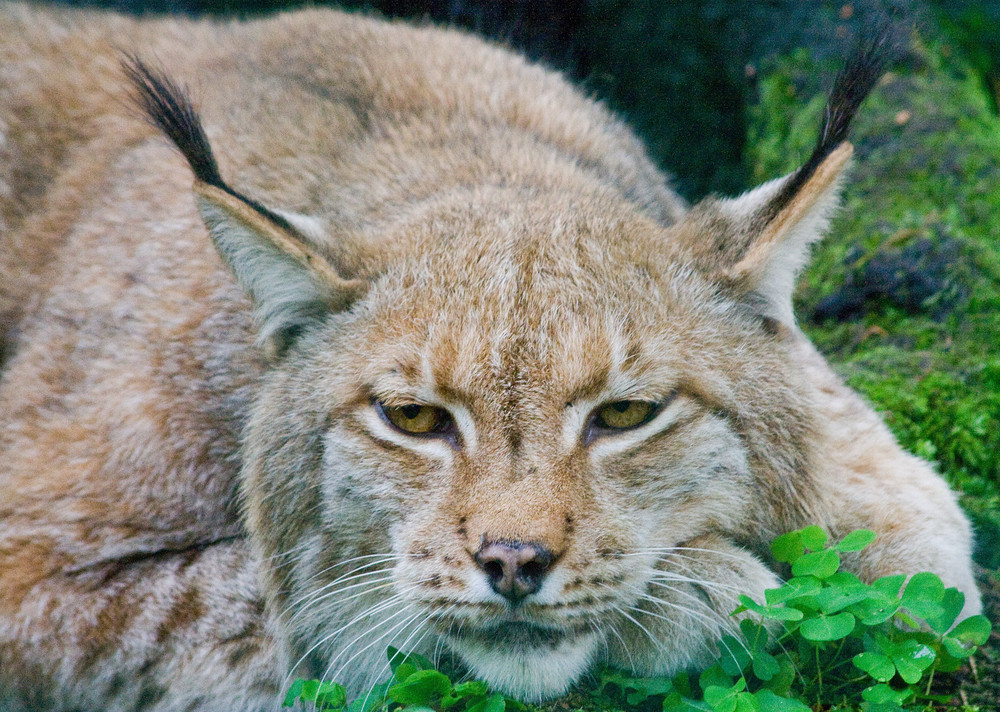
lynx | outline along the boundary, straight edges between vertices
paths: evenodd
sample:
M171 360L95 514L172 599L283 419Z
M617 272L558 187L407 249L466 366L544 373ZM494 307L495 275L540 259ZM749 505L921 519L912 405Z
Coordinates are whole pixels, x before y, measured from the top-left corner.
M845 137L852 115L881 72L877 43L851 61L832 91L823 133L803 168L733 199L710 197L690 207L674 193L628 128L557 75L470 35L315 9L247 23L144 19L4 5L0 17L0 703L3 710L269 710L295 674L344 681L355 694L386 675L385 647L449 655L498 690L533 702L559 695L599 664L657 675L704 665L730 627L738 594L758 595L782 574L767 552L774 535L814 522L838 535L865 526L879 539L847 563L862 578L930 570L966 594L965 615L980 610L970 562L970 528L951 491L926 463L902 451L872 409L843 385L798 329L790 306L795 277L828 224L852 150Z

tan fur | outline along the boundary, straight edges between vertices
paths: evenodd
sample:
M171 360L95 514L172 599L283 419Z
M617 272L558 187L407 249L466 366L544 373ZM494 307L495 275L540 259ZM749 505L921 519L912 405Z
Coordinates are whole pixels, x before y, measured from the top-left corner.
M782 181L730 201L708 200L688 211L624 126L557 76L465 34L311 10L244 24L143 19L0 7L0 393L0 705L6 710L270 710L293 674L335 677L358 689L385 674L385 645L435 652L444 647L499 689L533 700L560 694L593 665L604 663L658 675L707 661L740 592L757 594L777 580L766 554L771 536L815 522L840 535L861 526L881 536L852 566L864 577L932 570L967 594L966 614L980 606L970 571L970 527L943 482L925 463L901 451L871 408L843 386L795 327L790 310L790 285L831 211L849 147L835 150L775 220L753 227ZM226 181L290 222L286 231L223 190L199 183L165 140L133 114L118 48L154 60L193 92ZM473 558L484 541L533 542L556 557L540 589L514 610L490 588ZM394 430L375 411L375 404L429 403L450 410L461 439L416 438ZM595 407L627 398L666 404L649 425L587 441L581 436ZM285 351L262 348L255 341L290 326L303 327ZM327 310L319 315L297 307L318 298ZM224 246L255 246L252 260Z

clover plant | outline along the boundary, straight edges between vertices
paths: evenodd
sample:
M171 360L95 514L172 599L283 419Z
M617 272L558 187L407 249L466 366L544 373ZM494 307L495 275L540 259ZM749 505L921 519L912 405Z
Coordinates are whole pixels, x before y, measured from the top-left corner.
M931 693L935 673L954 671L988 639L992 627L983 615L972 616L954 625L964 605L964 595L955 588L945 588L938 576L928 572L883 577L868 584L840 568L842 553L861 551L875 539L873 531L855 530L831 547L822 528L812 526L777 537L771 547L776 560L790 565L792 576L778 588L767 590L761 602L744 595L733 615L740 615L740 637L725 636L719 644L719 661L695 679L681 674L657 690L664 712L698 709L714 712L808 712L814 709L858 709L868 712L893 712L923 709L948 700ZM649 683L606 671L601 682L619 686L633 705L646 697L635 693L649 689Z

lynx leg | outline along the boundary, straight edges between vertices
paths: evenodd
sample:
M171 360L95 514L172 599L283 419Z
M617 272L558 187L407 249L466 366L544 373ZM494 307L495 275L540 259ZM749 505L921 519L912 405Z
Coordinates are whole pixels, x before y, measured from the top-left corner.
M855 392L844 386L813 348L803 341L800 355L808 364L808 372L816 388L815 395L824 417L818 421L818 447L816 460L828 528L839 537L854 529L867 528L877 532L875 543L846 561L846 566L868 581L886 575L931 571L940 576L946 586L956 586L966 597L962 617L980 613L981 604L971 567L972 530L948 484L924 461L902 450L878 415Z

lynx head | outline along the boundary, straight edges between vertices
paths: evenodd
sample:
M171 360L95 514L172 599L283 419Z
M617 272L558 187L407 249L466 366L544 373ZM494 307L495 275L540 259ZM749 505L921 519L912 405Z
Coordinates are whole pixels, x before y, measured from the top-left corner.
M801 169L735 199L705 199L676 224L659 223L617 190L567 163L543 168L557 180L520 179L450 191L399 216L394 228L349 260L331 258L329 226L316 217L291 214L250 200L224 183L195 112L177 87L136 60L126 65L147 114L177 145L194 170L197 204L217 248L255 303L261 339L274 358L246 430L242 488L248 532L260 556L267 590L287 637L316 674L360 686L385 674L385 647L450 652L499 690L534 701L562 693L594 663L604 662L644 673L665 673L705 661L729 626L737 593L763 589L775 581L762 557L771 536L801 521L810 502L810 408L789 344L798 338L791 311L791 290L812 242L822 236L852 149L844 140L851 116L882 70L877 49L860 54L837 80L816 152Z

